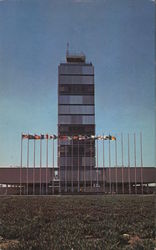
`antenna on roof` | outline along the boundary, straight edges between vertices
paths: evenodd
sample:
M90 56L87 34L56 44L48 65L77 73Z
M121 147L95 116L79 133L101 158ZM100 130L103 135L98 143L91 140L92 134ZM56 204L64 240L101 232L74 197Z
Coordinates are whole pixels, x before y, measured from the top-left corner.
M67 57L69 54L69 42L67 42L67 46L66 53Z

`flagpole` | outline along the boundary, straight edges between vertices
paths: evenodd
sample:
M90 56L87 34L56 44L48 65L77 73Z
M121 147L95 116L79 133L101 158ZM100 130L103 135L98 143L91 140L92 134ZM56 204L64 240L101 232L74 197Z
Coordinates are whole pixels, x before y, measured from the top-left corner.
M84 141L84 190L86 193L86 138Z
M57 163L58 171L59 185L59 194L61 192L60 181L60 158L59 151L58 149L57 151ZM57 144L59 149L60 149L60 140L58 135L58 137L57 141L58 139Z
M136 182L137 184L137 180L136 176L137 178L136 173L136 135L134 132L134 160L135 174L135 194L137 194L137 189Z
M80 168L79 155L79 138L78 140L78 192L80 192Z
M34 138L34 161L33 174L33 195L35 195L35 146L36 142Z
M124 194L124 167L123 154L123 133L121 133L121 149L122 163L122 194Z
M40 196L42 193L42 179L41 181L42 175L42 139L40 136Z
M27 196L29 193L29 189L28 191L29 186L28 179L28 172L29 168L28 170L29 166L29 137L27 140Z
M22 186L21 188L22 182L22 165L23 163L22 162L23 158L22 160L23 153L22 155L23 151L23 137L22 139L23 132L21 135L21 157L20 170L20 196L22 193Z
M52 192L54 195L54 153L55 147L54 149L55 146L54 137L52 141L53 144L52 149L53 147L52 154L52 159L53 165L53 169L52 174L53 172L52 177Z
M129 132L128 134L128 176L129 190L129 194L131 194L131 189L130 176L130 147L129 136Z
M143 195L143 162L142 149L142 132L140 132L140 153L141 167L141 192Z
M93 152L92 157L92 163L91 176L91 192L93 189L93 167L95 167L95 152L96 154L95 145L95 140L91 139L92 151Z
M115 158L116 172L116 193L118 193L118 179L117 176L118 178L117 171L117 140L115 140Z
M92 175L93 161L93 152L92 139L90 139L90 160L91 158L90 165L90 191L92 191Z
M103 139L103 190L105 193L105 160L104 147L104 138ZM104 137L104 133L103 136Z
M46 196L48 193L48 137L47 135L46 148Z
M73 193L73 160L74 162L73 155L73 137L72 140L72 162L71 166L72 164L71 169L72 167L71 172L72 170L71 177L71 190Z
M66 146L67 141L66 139L65 148L65 173L64 171L65 177L65 192L67 192L67 144Z
M97 140L97 190L99 185L98 174L98 138Z
M111 151L110 142L110 138L109 141L109 189L110 195L112 191L111 186Z

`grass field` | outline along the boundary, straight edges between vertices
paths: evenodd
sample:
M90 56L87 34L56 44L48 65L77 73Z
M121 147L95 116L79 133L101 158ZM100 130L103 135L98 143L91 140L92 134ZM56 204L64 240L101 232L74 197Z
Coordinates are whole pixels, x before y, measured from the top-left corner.
M154 237L155 217L155 211L154 196L108 196L96 195L94 196L62 196L28 197L6 196L0 197L0 250L3 249L28 249L37 250L41 249L45 250L66 249L95 249L112 250L123 249L150 250L154 249L155 243Z

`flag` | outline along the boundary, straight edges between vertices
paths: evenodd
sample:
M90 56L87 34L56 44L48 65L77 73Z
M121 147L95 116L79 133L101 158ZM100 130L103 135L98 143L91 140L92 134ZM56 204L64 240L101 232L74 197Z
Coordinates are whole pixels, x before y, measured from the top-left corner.
M89 136L85 136L86 141L87 140L91 138Z
M38 140L42 138L41 137L40 135L36 135L35 133L34 138L34 139Z
M104 140L110 140L110 136L104 136Z
M85 140L85 136L79 135L79 140Z
M31 139L35 139L34 136L35 135L28 135L28 139L31 140Z
M45 139L49 139L49 135L47 133L45 136Z
M67 136L62 135L63 136L58 137L62 140L67 140Z
M54 139L57 139L58 137L59 136L54 135Z
M113 135L111 140L116 140L116 137L114 136Z
M94 139L95 140L99 138L95 135L91 135L91 139Z
M50 135L50 139L57 139L57 136L55 135Z
M28 135L26 134L22 134L22 139L28 139Z
M74 140L78 140L80 138L77 136L73 136L72 139Z
M104 138L104 137L100 135L101 136L97 136L98 141L99 140L103 140Z
M93 138L91 136L87 136L87 137L89 140Z
M68 141L69 140L72 140L72 137L71 136L67 136Z
M45 139L45 136L42 134L41 133L40 139Z

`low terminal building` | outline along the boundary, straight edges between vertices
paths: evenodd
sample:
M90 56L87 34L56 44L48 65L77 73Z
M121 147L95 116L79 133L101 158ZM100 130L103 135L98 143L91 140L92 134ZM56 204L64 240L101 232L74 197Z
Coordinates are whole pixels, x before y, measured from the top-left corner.
M17 194L26 195L48 195L60 193L63 194L72 193L76 194L85 193L97 193L97 192L105 194L147 194L155 192L155 184L156 169L153 167L133 168L135 167L118 167L102 168L86 169L84 173L83 169L79 171L73 170L73 173L69 170L61 174L61 179L60 177L58 168L46 167L39 168L39 167L34 168L32 167L27 168L25 167L0 167L0 194L3 195L7 194L10 195Z

